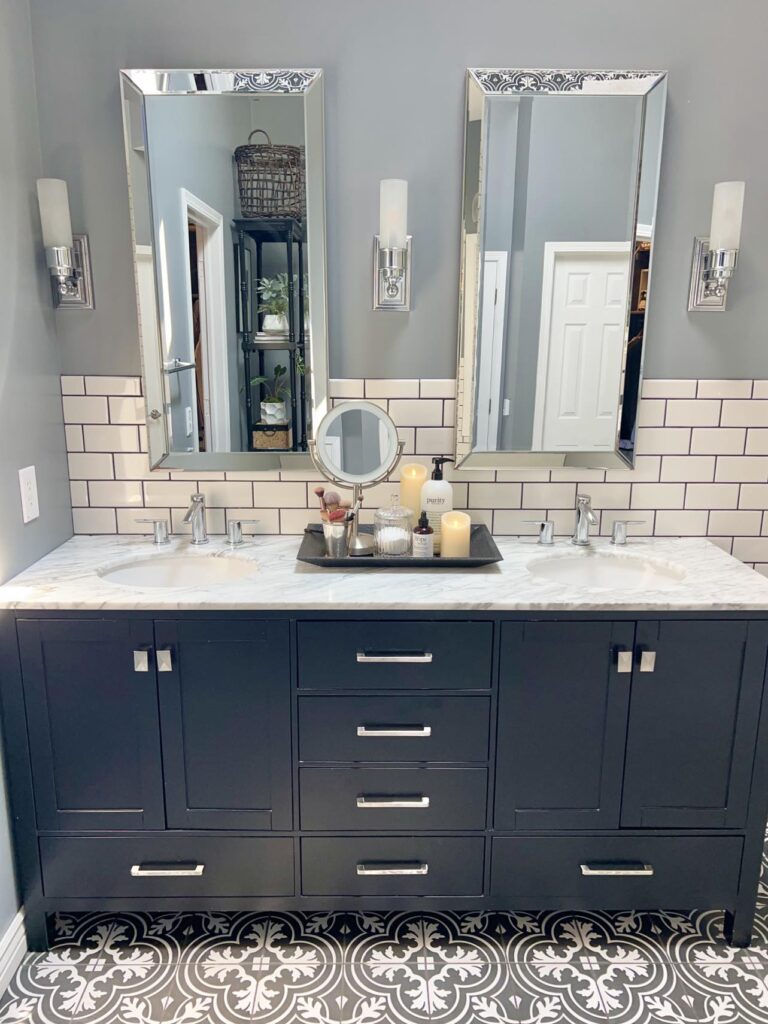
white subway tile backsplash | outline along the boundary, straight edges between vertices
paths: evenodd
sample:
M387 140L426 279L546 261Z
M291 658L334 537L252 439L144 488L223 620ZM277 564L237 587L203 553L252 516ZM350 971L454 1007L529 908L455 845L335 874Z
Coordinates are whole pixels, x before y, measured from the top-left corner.
M706 427L713 427L719 425L721 404L719 400L667 400L666 409L665 425L671 427L679 426Z
M93 507L143 506L143 497L142 486L139 481L105 481L91 480L88 485L89 493L89 504Z
M143 424L145 420L145 404L143 398L131 396L113 396L108 398L109 408L109 419L112 424Z
M644 386L634 470L545 469L457 470L448 465L445 476L454 483L454 504L470 509L474 522L484 522L498 534L527 536L532 547L537 528L526 520L552 518L558 537L572 534L576 490L591 494L602 536L608 536L615 518L641 519L642 523L629 529L634 535L703 536L750 562L768 567L768 381L726 380L647 380ZM62 376L62 389L75 533L151 533L151 526L136 522L143 517L169 516L175 533L189 531L182 521L192 492L200 487L207 496L210 533L224 534L228 517L261 520L245 532L299 534L318 517L313 486L324 479L314 470L190 473L149 470L140 377ZM432 455L451 455L454 446L455 388L454 380L357 379L333 379L329 391L335 401L364 396L391 413L406 444L405 461L417 461L431 467ZM371 523L375 508L390 501L397 488L397 471L392 481L367 490L363 521Z
M744 454L746 428L702 428L693 428L690 449L692 455L709 454L719 455L724 454Z
M65 422L72 424L77 423L104 424L109 422L107 398L101 397L74 396L63 395L62 399L63 411Z
M750 399L752 400L723 400L721 426L743 426L747 427L768 426L768 400Z
M84 377L81 375L61 375L61 390L62 396L71 395L85 395Z
M114 479L112 456L106 453L83 453L73 452L68 454L68 462L70 479L92 480L97 479Z
M89 452L132 452L139 451L139 430L136 426L118 425L84 425L83 430L85 450Z
M389 401L389 414L397 426L443 426L443 401L438 399L394 399Z
M642 389L642 398L696 398L698 380L694 379L644 379Z
M709 513L705 510L667 510L661 509L656 511L654 534L658 536L703 536L707 534L708 519Z
M715 398L724 399L749 399L752 395L753 380L737 379L722 380L712 379L702 379L698 381L697 397L701 399Z
M682 456L664 455L662 460L660 481L709 482L714 479L715 465L715 455L698 455Z
M85 376L85 392L89 395L104 395L108 396L131 395L141 395L141 378L132 376Z
M419 379L412 379L368 378L365 382L365 398L419 398Z

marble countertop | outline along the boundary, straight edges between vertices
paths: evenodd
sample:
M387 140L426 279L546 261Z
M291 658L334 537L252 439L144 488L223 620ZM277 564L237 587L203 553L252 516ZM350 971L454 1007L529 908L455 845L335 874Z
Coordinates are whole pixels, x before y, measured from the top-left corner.
M595 540L589 549L577 549L564 539L545 549L529 539L496 538L504 562L474 570L327 570L295 561L300 536L257 536L232 552L221 538L213 537L207 547L196 549L185 539L174 538L169 545L157 550L146 537L80 536L69 540L0 588L0 608L36 610L435 610L562 611L601 610L647 611L702 610L733 611L768 610L768 580L704 539L633 539L619 552L604 540ZM533 576L527 567L536 560L565 555L587 559L605 551L630 559L650 559L667 567L685 569L685 578L664 589L590 589ZM234 582L168 588L123 586L108 581L99 574L106 569L137 560L166 557L179 552L194 558L243 559L253 563L253 577Z

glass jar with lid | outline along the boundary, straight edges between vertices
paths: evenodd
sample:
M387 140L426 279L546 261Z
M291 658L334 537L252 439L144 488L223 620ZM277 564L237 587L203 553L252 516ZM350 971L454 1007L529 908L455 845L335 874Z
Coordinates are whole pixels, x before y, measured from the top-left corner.
M375 555L383 557L403 557L408 556L412 553L413 521L413 514L411 510L397 504L397 499L395 495L391 506L378 509L374 516L374 537Z

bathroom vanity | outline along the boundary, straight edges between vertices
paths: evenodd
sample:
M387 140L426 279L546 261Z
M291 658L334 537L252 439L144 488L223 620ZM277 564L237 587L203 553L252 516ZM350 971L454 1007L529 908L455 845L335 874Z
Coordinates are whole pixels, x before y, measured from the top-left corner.
M529 542L501 541L503 564L471 573L326 572L295 563L296 538L265 538L232 553L217 539L203 552L175 539L163 558L199 559L201 581L212 561L246 562L229 583L172 587L118 585L104 577L117 566L160 557L143 538L74 538L0 590L4 611L2 693L5 743L20 881L32 948L46 946L44 914L58 910L365 909L725 908L728 941L744 946L750 939L768 799L768 707L763 699L768 641L768 582L704 540L635 541L621 554L602 544L580 553L561 541L547 552ZM541 566L574 559L658 572L658 588L595 590L548 578Z

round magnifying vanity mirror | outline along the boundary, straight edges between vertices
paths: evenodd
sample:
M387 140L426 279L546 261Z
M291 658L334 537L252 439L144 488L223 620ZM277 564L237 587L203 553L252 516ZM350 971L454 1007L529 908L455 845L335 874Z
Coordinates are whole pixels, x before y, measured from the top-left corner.
M377 406L365 401L349 401L338 405L325 416L319 425L315 441L310 443L310 452L317 469L331 481L342 486L352 486L355 515L348 547L350 555L363 555L373 551L373 537L358 533L358 516L363 489L387 479L397 465L403 450L403 443L399 439L395 425L387 413Z

